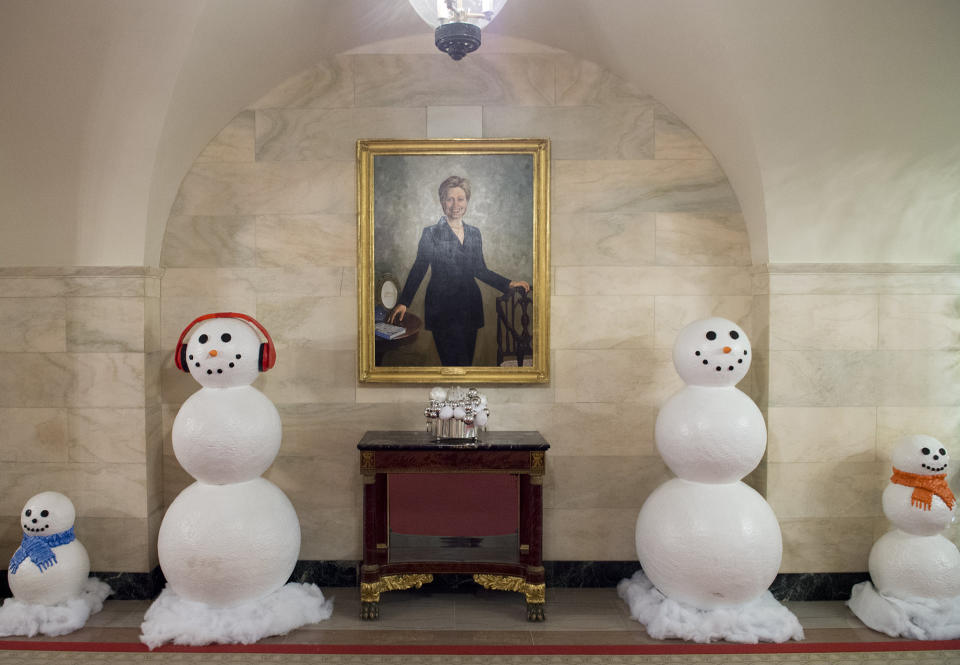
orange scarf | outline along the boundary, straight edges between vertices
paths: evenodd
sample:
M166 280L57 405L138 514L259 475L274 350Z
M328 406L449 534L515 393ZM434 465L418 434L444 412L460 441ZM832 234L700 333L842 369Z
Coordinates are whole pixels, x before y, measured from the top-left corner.
M915 474L899 470L894 467L890 482L914 488L911 498L911 505L924 510L931 510L932 498L934 494L940 497L949 509L953 509L955 498L946 481L946 474L930 475Z

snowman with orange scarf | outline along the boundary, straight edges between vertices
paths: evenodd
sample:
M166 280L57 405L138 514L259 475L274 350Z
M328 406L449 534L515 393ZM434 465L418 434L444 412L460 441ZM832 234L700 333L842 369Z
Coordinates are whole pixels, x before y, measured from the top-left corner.
M955 498L947 482L949 453L937 439L924 435L912 435L900 439L892 454L893 473L882 495L883 511L894 527L874 544L869 557L869 569L872 580L855 585L848 604L856 615L869 627L892 636L927 640L960 639L960 550L941 533L954 521Z

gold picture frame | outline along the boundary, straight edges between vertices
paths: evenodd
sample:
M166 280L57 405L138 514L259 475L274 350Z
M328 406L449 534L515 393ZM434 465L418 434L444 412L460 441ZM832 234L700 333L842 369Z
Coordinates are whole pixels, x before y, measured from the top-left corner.
M357 145L358 270L358 377L362 383L541 383L549 381L549 204L550 160L548 139L422 139L418 140L358 140ZM407 308L393 317L381 304L381 287L393 275L399 304ZM401 332L378 324L400 325ZM442 204L441 193L452 202Z

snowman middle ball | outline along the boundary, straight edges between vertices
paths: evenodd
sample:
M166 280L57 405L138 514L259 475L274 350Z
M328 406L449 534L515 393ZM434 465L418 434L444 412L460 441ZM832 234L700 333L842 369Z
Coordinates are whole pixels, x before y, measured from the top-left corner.
M258 478L247 482L224 485L213 485L197 482L184 489L170 505L160 527L158 542L159 563L170 587L181 597L217 607L227 607L265 596L284 585L295 567L300 547L300 526L295 510L283 492L267 479Z
M775 514L761 495L743 483L706 484L674 478L661 485L646 500L637 519L636 542L638 557L645 574L664 595L700 609L709 609L746 603L761 595L773 581L780 567L782 552L781 532Z

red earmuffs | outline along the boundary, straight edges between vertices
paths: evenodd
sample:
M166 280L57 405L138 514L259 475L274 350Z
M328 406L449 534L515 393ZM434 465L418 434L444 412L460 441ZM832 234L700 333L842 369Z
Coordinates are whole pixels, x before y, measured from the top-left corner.
M258 322L247 314L228 312L221 312L208 314L198 317L185 328L178 339L174 358L176 367L182 371L189 373L189 368L186 356L186 346L183 342L189 331L197 324L203 321L216 318L233 318L247 321L256 327L266 338L266 343L261 343L259 351L258 368L261 373L270 369L276 364L276 351L272 340L266 329Z

